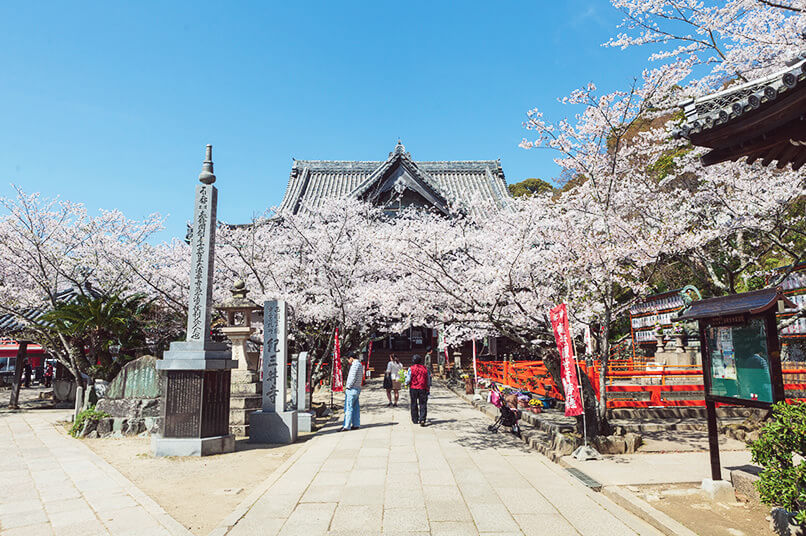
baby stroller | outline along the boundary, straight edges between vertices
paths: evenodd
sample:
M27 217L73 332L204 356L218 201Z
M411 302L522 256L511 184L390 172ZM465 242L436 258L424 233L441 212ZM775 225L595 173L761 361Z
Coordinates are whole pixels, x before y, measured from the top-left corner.
M500 413L493 424L488 426L488 430L493 433L497 433L501 426L509 427L512 433L519 438L522 436L518 422L521 412L516 408L511 408L504 400L501 393L495 384L491 386L489 402L499 408Z

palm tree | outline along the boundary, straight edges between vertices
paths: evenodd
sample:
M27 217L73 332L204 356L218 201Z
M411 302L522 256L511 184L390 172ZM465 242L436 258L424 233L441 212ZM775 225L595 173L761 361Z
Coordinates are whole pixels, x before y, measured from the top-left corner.
M154 303L139 293L126 297L117 295L95 296L80 296L71 303L61 304L42 318L43 322L50 325L54 332L68 341L72 360L76 365L78 370L93 379L112 380L126 363L148 352L147 335Z

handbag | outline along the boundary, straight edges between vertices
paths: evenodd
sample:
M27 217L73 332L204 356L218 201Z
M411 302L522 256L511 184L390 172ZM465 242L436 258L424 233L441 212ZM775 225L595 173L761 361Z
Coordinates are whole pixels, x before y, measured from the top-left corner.
M383 387L385 389L391 389L392 387L392 382L391 375L388 373L384 374Z

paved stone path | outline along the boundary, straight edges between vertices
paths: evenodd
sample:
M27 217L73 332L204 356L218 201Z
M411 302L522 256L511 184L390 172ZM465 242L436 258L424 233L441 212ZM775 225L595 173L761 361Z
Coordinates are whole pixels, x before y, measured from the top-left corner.
M90 536L111 534L117 536L193 536L189 532L115 469L80 442L57 429L53 423L69 416L70 410L36 410L17 413L0 413L0 535L5 536L23 535Z
M336 424L312 438L288 463L239 507L214 534L235 536L252 535L361 535L368 534L495 535L655 535L660 533L599 494L590 490L547 459L527 449L507 433L491 434L485 430L490 420L445 389L436 386L429 402L430 426L423 428L411 424L405 396L400 407L386 408L385 392L374 386L361 393L362 429L338 433Z

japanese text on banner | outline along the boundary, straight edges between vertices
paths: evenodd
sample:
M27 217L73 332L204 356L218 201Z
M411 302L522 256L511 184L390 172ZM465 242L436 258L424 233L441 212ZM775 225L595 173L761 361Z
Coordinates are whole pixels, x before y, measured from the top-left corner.
M573 351L573 346L570 331L566 304L563 303L550 310L550 318L560 356L562 384L565 395L565 416L576 416L583 413L582 403L578 385L576 369Z
M338 329L335 330L334 353L333 362L332 383L331 388L333 392L339 392L343 391L343 377L341 361L339 337L338 334Z

